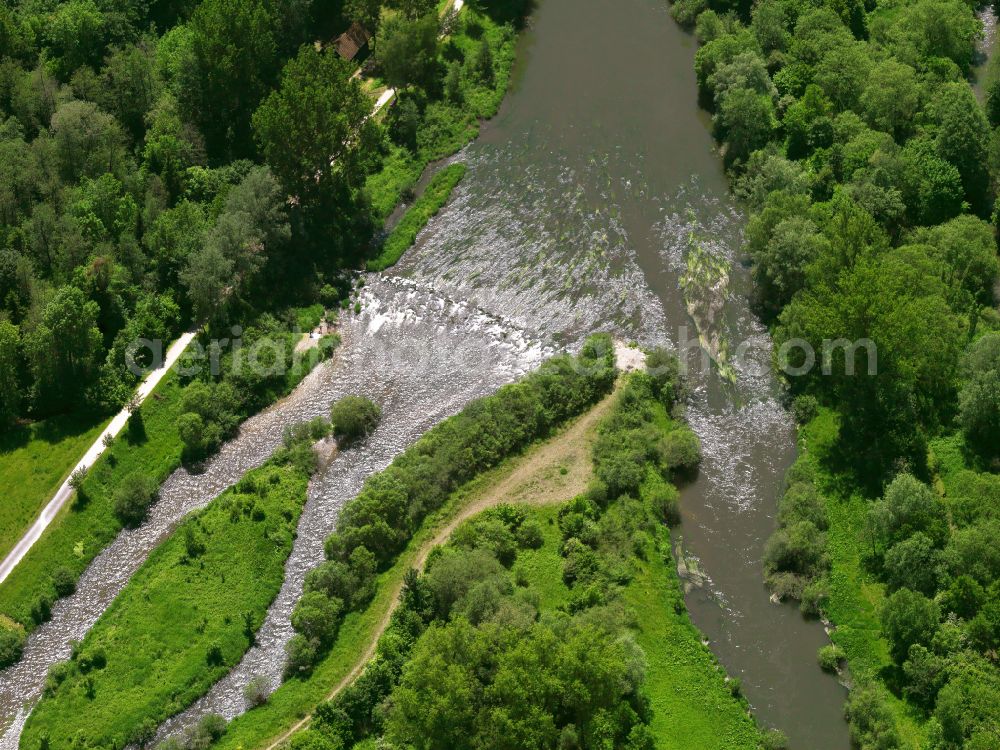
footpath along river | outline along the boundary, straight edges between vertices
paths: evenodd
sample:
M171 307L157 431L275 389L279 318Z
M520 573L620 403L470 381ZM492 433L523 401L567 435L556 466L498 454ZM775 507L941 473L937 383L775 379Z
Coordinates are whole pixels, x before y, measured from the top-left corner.
M344 343L333 361L323 364L287 399L249 422L200 475L179 471L168 480L150 520L139 529L123 533L88 569L73 596L56 604L52 621L31 635L23 661L0 674L0 750L13 750L51 664L70 655L70 642L84 635L159 541L192 509L203 505L275 450L283 425L324 413L339 394L359 392L381 402L386 417L371 440L332 459L313 480L284 585L245 661L192 708L167 724L162 733L175 733L209 711L231 718L245 710L242 689L255 674L278 680L293 606L307 569L322 559L322 539L334 526L338 510L368 477L434 423L535 366L551 351L575 347L591 331L608 330L627 340L678 347L689 364L692 392L687 417L702 440L704 459L698 478L683 490L679 543L705 577L686 597L692 615L730 675L737 677L762 724L785 730L793 749L844 750L850 745L841 712L846 691L817 667L815 653L827 641L820 623L804 621L794 606L771 604L761 578L762 545L772 530L783 473L794 458L794 430L769 369L770 344L766 331L747 308L748 279L740 264L743 215L730 198L704 113L696 105L693 38L677 29L663 0L541 0L521 41L514 83L501 112L460 156L469 170L453 197L395 269L367 278L361 314L347 316L342 325ZM694 232L706 252L732 266L728 295L720 298L715 330L747 353L734 361L735 383L729 385L701 361L680 284Z

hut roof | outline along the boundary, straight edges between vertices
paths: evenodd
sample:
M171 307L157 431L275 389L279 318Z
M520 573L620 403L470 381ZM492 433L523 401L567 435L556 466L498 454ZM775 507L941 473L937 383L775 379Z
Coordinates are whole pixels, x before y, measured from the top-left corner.
M336 38L334 43L336 50L340 56L348 60L353 60L358 54L369 42L371 35L360 23L354 22L346 31Z

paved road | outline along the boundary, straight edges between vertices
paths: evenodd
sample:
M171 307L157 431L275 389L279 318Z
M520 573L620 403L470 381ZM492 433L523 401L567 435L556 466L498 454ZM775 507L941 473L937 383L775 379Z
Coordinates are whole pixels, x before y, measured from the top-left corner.
M68 478L60 487L31 527L0 565L0 582L6 579L42 535L46 529L74 494ZM141 404L155 388L166 373L172 366L194 337L195 333L189 332L179 337L168 349L163 366L149 373L136 390L135 401ZM115 416L73 469L73 473L90 468L105 450L105 438L108 434L113 438L123 429L131 413L125 408Z

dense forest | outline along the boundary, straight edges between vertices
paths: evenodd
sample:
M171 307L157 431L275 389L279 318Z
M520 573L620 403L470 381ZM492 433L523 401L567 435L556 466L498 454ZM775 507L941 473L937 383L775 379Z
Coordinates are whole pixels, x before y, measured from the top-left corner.
M885 640L874 643L849 632L824 661L831 668L845 652L857 682L848 711L855 742L862 747L996 747L1000 736L1000 678L996 657L1000 623L994 603L1000 591L1000 565L992 547L1000 495L995 469L1000 447L1000 329L993 291L998 272L995 205L1000 165L1000 79L989 80L983 107L968 82L982 27L973 4L952 0L900 2L765 0L757 3L681 0L672 7L676 19L694 28L700 43L695 66L701 103L713 113L713 126L737 195L751 211L746 240L758 293L757 306L774 333L778 366L807 364L801 340L816 352L816 365L788 379L805 452L790 473L779 515L780 527L767 548L767 577L779 594L800 598L807 613L844 613L845 588L860 601L862 582L878 595L874 624ZM846 547L843 518L847 507L858 508L854 534ZM845 585L849 558L860 561L856 585ZM864 339L877 346L877 362L871 355Z
M137 377L125 367L129 344L139 338L168 340L193 323L224 332L271 312L282 325L295 321L283 312L294 304L338 304L346 294L341 270L358 266L374 247L383 220L425 162L462 145L477 117L490 114L497 86L495 57L513 33L508 27L485 34L482 25L444 44L439 38L439 4L433 0L314 2L309 0L134 2L28 0L0 6L0 427L80 409L104 411L125 403ZM370 118L373 100L352 64L338 57L330 41L352 21L361 19L376 36L378 52L364 63L368 78L401 89L400 101L387 118ZM506 2L496 15L499 22L518 17Z

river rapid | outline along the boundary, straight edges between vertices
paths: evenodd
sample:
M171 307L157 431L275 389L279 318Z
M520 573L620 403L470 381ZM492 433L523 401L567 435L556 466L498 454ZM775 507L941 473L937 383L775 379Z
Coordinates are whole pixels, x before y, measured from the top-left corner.
M147 524L122 534L86 571L75 595L56 604L52 620L30 636L23 661L0 674L1 750L13 750L51 664L70 655L70 643L85 634L152 550L190 510L203 506L276 449L283 426L326 413L331 401L349 392L367 395L382 405L384 420L370 439L328 461L313 478L284 583L252 648L238 667L189 710L166 723L160 736L176 733L210 711L231 718L245 711L243 688L255 675L279 682L291 611L307 570L322 559L322 540L334 527L339 508L356 494L362 483L436 422L531 369L554 351L574 348L592 331L610 330L623 339L675 347L689 365L692 393L686 415L702 441L704 458L699 476L681 492L683 522L675 539L705 579L686 594L690 613L730 675L738 677L759 721L784 730L794 749L844 750L850 745L841 712L846 691L816 666L816 649L828 641L820 624L803 620L794 606L770 603L760 564L764 542L771 532L784 471L795 458L794 431L770 371L770 344L766 331L748 309L749 282L740 257L743 217L730 199L705 114L696 107L693 39L676 28L662 0L541 0L520 43L514 83L501 112L458 157L469 169L450 202L390 274L366 276L361 314L344 316L343 344L332 360L319 366L290 397L249 421L199 475L180 470L168 480ZM731 264L729 293L716 324L734 352L735 383L725 383L698 353L697 336L680 288L693 233L712 256Z

